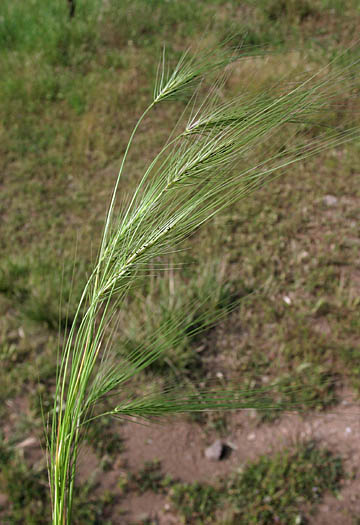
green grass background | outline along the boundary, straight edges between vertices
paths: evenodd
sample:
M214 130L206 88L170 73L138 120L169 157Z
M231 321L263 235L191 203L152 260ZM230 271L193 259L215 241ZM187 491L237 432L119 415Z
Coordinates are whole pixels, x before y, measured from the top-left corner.
M67 0L2 0L0 7L0 369L0 413L3 423L0 428L0 492L8 496L1 511L8 523L47 523L48 501L44 461L29 465L14 447L29 434L42 435L41 402L45 411L51 404L55 378L57 347L67 324L71 322L81 290L97 250L110 193L131 129L150 95L163 43L174 60L190 45L200 39L211 46L234 34L238 43L269 47L274 52L260 63L251 61L225 86L229 96L244 86L255 93L271 84L292 67L296 73L320 67L355 41L360 21L360 6L356 0L248 0L240 1L204 0L77 0L74 18L70 20ZM147 281L129 297L122 332L126 340L118 350L140 343L148 331L165 325L188 301L203 300L212 292L209 314L254 291L228 320L193 342L185 330L178 344L146 373L145 380L170 376L187 383L214 378L215 372L229 373L246 388L273 383L277 398L299 403L306 410L323 410L338 403L339 386L347 386L357 393L360 385L359 308L360 298L359 231L360 187L359 144L348 144L292 168L282 177L216 219L186 244L187 249L167 261L182 269ZM172 129L170 123L182 105L157 110L154 121L146 123L135 144L121 190L125 195L134 187L142 169ZM221 507L210 488L165 484L161 488L172 498L186 523L204 523L199 508L208 516L211 506ZM91 483L79 488L76 523L105 523L111 513L114 495L93 496ZM97 450L100 460L119 453L119 441L110 420L96 425L88 440ZM303 479L304 450L250 465L248 476L292 462L292 477ZM237 523L236 493L252 501L242 519L249 523L272 523L273 515L261 517L250 491L233 483L234 516L227 523ZM285 524L298 518L296 502L301 497L313 504L303 483L294 484L295 498L275 505ZM346 92L340 101L342 109L331 116L334 125L342 126L357 117ZM320 464L313 459L310 471L315 480L319 474ZM292 399L288 387L300 383L304 387ZM336 204L330 207L323 198L327 195L336 196ZM359 54L354 50L344 55L344 64ZM328 487L333 488L340 476L340 466ZM213 418L198 418L201 425L214 424ZM139 490L139 484L132 480L126 490ZM14 406L21 401L23 410L14 414ZM260 420L274 418L268 413L259 415ZM140 378L133 389L145 388Z

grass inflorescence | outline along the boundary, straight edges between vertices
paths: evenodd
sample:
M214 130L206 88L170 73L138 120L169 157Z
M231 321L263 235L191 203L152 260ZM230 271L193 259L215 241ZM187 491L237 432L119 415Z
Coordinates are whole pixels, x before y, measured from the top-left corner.
M280 408L281 404L275 399L262 398L263 389L230 389L180 394L173 390L127 399L123 385L158 359L177 338L191 303L184 305L177 320L171 316L162 329L145 335L145 342L120 356L112 352L112 321L131 290L154 268L151 262L166 256L219 212L241 199L295 163L358 138L358 127L339 129L320 125L318 135L295 141L298 126L309 125L316 129L318 116L323 119L324 112L332 107L335 85L347 82L351 90L353 82L350 74L357 63L338 69L335 59L328 67L289 85L276 86L273 94L264 97L240 95L230 103L222 103L218 94L223 82L212 79L213 70L229 68L247 55L237 51L227 54L222 48L219 55L217 51L196 55L186 51L170 74L164 54L161 61L152 100L136 124L125 150L107 214L97 261L84 289L72 324L66 338L58 370L49 449L50 473L53 507L53 520L55 524L71 519L78 450L88 425L95 418L102 417L96 408L110 394L114 405L104 413L118 417L158 417L174 413L256 407ZM195 91L188 105L188 117L180 118L170 138L148 166L128 203L118 213L115 206L128 155L139 127L155 107L171 100L190 96L189 90ZM196 333L213 324L222 314L215 310L215 316L199 316L194 328L187 322L187 334ZM264 142L270 140L283 145L278 152L264 152ZM301 405L289 396L285 399L288 407ZM210 89L207 95L202 92L207 80L210 74ZM290 146L284 138L284 132L294 138ZM254 161L254 152L261 156Z

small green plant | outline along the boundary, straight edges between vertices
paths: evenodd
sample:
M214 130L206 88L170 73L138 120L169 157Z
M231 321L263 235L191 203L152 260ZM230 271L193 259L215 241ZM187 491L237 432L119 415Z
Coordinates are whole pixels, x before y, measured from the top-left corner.
M49 506L49 496L47 486L47 478L45 465L40 469L31 469L28 467L15 448L10 446L0 435L0 491L8 493L9 503L5 515L2 515L2 519L9 523L19 524L25 522L33 525L38 524L44 524L49 521L50 517Z
M183 484L179 483L174 485L170 492L171 499L175 507L179 512L184 520L184 523L189 524L194 523L198 524L211 523L213 515L222 497L221 493L212 486L197 482L190 484Z
M112 424L113 422L109 415L103 418L94 420L93 424L89 428L85 439L94 446L95 450L100 458L106 457L111 458L111 456L122 451L123 449L123 445L122 440L115 429L114 429Z
M49 463L53 525L71 523L78 451L93 421L105 415L120 418L129 416L146 418L178 413L269 406L276 409L280 404L273 401L263 402L261 389L241 391L237 389L190 390L169 387L136 397L129 395L129 381L160 358L172 346L184 337L184 328L189 337L194 336L215 323L225 312L216 308L210 316L206 310L206 298L200 304L190 300L174 318L165 319L161 327L145 335L143 341L122 353L113 352L113 338L116 331L116 313L123 308L129 293L157 268L162 269L163 259L216 214L243 198L292 165L325 150L359 137L358 127L344 130L327 128L314 138L318 116L323 123L325 109L329 107L340 82L343 90L354 64L338 70L335 61L325 69L295 83L275 87L273 93L252 96L244 92L230 102L222 102L221 90L231 65L254 52L243 49L229 52L225 46L218 50L191 55L189 50L182 56L173 70L169 69L165 52L161 61L152 100L134 127L125 151L108 210L97 260L85 286L67 334L59 360L53 409L50 418ZM150 163L133 194L118 211L117 203L121 179L136 132L157 105L178 101L191 100L168 140ZM109 397L112 401L111 409L101 410L103 401ZM303 126L312 128L310 136L299 134ZM214 75L225 69L226 75L219 78ZM266 146L270 140L275 147L269 151ZM199 314L189 318L189 309ZM206 81L210 82L209 92L205 91Z
M204 369L201 359L201 352L196 351L202 344L203 333L198 333L196 328L201 328L205 317L211 329L211 319L220 319L232 311L238 304L240 297L233 292L230 285L218 282L221 275L219 264L212 264L204 269L204 275L196 278L190 275L184 284L176 278L161 279L157 287L144 298L142 294L134 298L128 307L131 320L124 329L126 338L119 345L119 355L123 355L146 344L147 334L157 332L158 341L162 340L168 350L164 351L155 362L150 364L146 371L156 373L164 377L165 381L170 382L181 374L189 376L198 382L204 378ZM194 304L194 308L189 308L190 304Z
M160 461L155 459L156 460L145 462L144 467L135 474L131 476L132 481L136 484L141 494L142 493L150 490L156 493L160 493L164 492L167 487L173 483L172 477L163 475Z
M317 449L314 443L308 443L299 447L295 452L286 451L277 454L273 457L263 456L257 461L246 466L243 471L233 477L228 487L228 496L230 501L234 506L234 523L245 522L249 524L264 525L275 523L300 524L306 522L302 512L306 505L312 505L323 497L325 491L336 491L344 474L341 459L333 455L327 450Z

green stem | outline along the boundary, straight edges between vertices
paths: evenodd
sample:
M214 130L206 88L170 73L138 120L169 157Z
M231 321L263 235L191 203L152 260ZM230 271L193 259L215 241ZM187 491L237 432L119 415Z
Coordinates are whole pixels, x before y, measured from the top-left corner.
M115 203L116 196L120 180L129 151L133 141L135 135L141 123L145 117L155 105L153 101L143 113L137 122L133 130L129 140L122 160L117 178L115 184L111 200L106 219L102 240L99 259L100 261L105 249L108 233L111 222L113 212Z

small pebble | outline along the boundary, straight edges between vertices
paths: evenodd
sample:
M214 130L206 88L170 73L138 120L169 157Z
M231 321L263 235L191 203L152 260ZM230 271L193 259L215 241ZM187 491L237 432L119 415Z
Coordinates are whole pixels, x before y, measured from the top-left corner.
M24 440L16 445L17 450L18 449L21 449L35 446L39 443L35 437L29 437Z
M137 523L149 522L151 519L151 515L148 513L144 512L139 514L136 516Z
M252 433L248 435L247 438L249 441L254 441L256 437L256 434L254 433Z
M298 256L298 261L300 262L308 258L309 256L309 252L308 252L304 250L305 251L300 252Z
M217 439L213 444L205 449L205 457L210 460L215 461L219 461L221 458L223 453L224 445L220 439Z
M336 197L332 195L327 195L323 197L323 203L328 206L334 206L336 205L338 201L337 197Z

